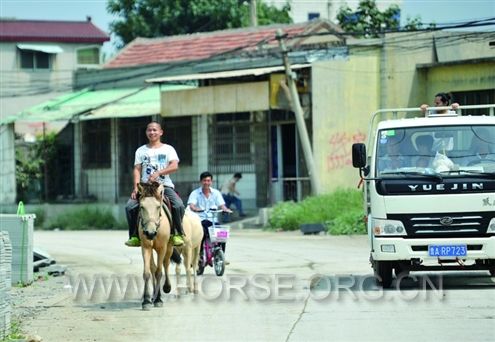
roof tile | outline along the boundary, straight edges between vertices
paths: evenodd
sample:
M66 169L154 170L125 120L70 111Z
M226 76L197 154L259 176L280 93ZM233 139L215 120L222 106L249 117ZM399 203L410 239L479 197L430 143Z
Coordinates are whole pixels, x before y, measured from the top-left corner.
M341 32L338 27L326 21L312 21L307 23L297 24L264 26L252 28L233 29L220 31L154 38L138 38L130 43L116 56L104 65L104 68L112 68L133 66L198 60L235 51L247 51L254 50L260 43L265 47L274 47L278 44L275 38L277 29L281 29L291 38L304 33L319 30L323 25L328 31Z
M110 39L108 35L93 24L90 20L84 21L52 21L30 20L8 20L2 19L0 22L0 41L8 41L21 42L34 41L65 42L70 43L74 42L81 43L102 43Z

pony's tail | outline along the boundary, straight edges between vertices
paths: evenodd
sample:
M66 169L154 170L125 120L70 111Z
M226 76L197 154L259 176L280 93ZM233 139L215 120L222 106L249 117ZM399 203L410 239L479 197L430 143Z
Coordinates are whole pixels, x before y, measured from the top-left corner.
M173 252L171 256L171 261L177 264L180 264L182 261L180 254L175 247L174 249L173 247Z

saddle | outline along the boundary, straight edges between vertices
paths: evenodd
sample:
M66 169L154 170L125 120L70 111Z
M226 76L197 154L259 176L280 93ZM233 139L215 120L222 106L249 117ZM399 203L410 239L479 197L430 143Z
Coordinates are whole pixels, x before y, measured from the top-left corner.
M171 203L168 197L164 196L163 197L162 206L169 221L172 225L172 208Z

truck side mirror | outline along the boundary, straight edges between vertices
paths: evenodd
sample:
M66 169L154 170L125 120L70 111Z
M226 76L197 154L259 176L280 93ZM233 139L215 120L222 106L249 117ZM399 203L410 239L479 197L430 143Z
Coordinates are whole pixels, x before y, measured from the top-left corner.
M358 168L364 168L366 165L366 148L365 144L361 143L354 143L352 146L352 159L353 167Z

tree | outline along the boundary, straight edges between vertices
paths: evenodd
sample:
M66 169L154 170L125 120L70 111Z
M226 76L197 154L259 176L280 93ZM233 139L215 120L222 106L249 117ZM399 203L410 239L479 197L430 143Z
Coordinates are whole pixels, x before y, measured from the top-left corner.
M44 136L37 136L35 142L25 146L18 146L15 151L16 159L16 182L18 199L29 201L29 197L41 197L44 177L50 177L46 172L45 165L53 161L56 156L57 148L56 133L49 133Z
M112 32L122 40L123 46L137 37L157 37L211 31L249 26L249 7L247 1L233 0L136 0L108 0L107 9L109 13L117 15L121 18L111 23L110 28ZM281 10L259 1L257 6L259 23L263 25L275 23L288 23L292 22L289 16L290 6L288 2Z
M400 7L394 4L389 7L382 12L377 8L375 0L361 0L356 11L353 11L347 6L340 8L337 18L338 22L345 32L353 33L360 37L377 37L387 31L398 30L400 29ZM419 17L413 19L407 18L406 30L414 30L421 27L421 21Z

